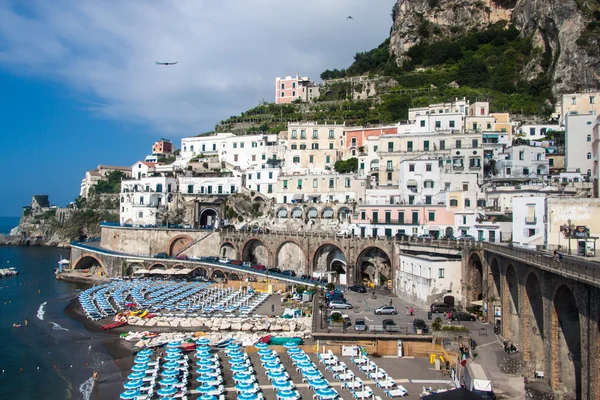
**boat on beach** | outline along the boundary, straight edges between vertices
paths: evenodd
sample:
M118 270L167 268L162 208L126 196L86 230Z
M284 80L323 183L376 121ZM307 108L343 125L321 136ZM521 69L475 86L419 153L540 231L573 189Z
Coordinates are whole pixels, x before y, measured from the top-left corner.
M14 276L18 275L18 271L15 268L11 267L12 268L0 269L0 277L3 277Z

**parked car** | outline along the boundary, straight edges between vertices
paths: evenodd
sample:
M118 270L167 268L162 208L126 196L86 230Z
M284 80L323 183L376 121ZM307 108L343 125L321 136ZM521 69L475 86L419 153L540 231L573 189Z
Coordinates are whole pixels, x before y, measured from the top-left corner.
M230 225L226 225L221 228L222 230L227 231L235 231L236 229L235 230L235 225L229 224Z
M285 270L281 271L281 273L282 275L293 276L293 277L296 276L296 272L292 270Z
M366 293L366 289L364 286L360 285L352 285L354 286L349 286L348 289L350 291L360 293Z
M410 236L399 232L395 234L394 238L397 240L404 240L408 241L410 238Z
M252 228L251 227L251 231L254 233L264 233L264 230L261 228L256 226Z
M397 326L395 322L391 319L384 319L382 322L382 323L384 330L388 331L389 330L397 330Z
M343 302L339 300L333 300L335 301L331 301L328 306L331 309L352 309L353 307L351 304Z
M189 256L189 260L198 261L202 260L201 259L201 257L195 256Z
M221 263L225 263L224 264L230 263L231 260L227 258L224 257L224 258L219 259L220 264Z
M183 260L187 260L190 258L186 255L184 254L180 254L176 256L176 259Z
M268 272L278 273L281 273L281 269L279 268L270 268L269 267Z
M230 263L230 264L235 265L242 265L242 261L240 260L232 260Z
M365 322L365 319L361 318L357 318L355 321L354 326L354 330L359 331L364 331L368 330L367 326Z
M375 314L380 315L384 314L389 315L394 315L398 314L397 310L395 306L383 306L379 308L378 307L375 311Z
M333 301L337 301L345 303L347 303L347 301L342 294L337 296L332 297L328 299L327 298L327 303L329 303Z
M430 308L431 312L436 313L445 313L454 311L454 307L444 303L434 303L430 305Z
M326 298L328 298L337 294L340 295L344 294L339 290L334 290L327 292L325 295Z
M183 227L185 229L192 229L192 226L189 224L184 224Z
M461 235L456 238L457 241L475 241L476 239L474 236L466 234L462 235Z
M168 254L164 252L161 252L154 255L155 258L161 258L165 259L170 257L169 256Z
M242 266L249 268L253 267L252 266L252 263L247 261L245 262L244 263L243 261Z
M208 256L204 258L207 261L214 262L219 261L219 257L213 256Z
M418 239L425 240L432 240L433 238L433 236L429 234L422 234L424 235L420 235L416 238Z
M413 322L413 328L415 333L417 333L418 330L421 330L422 333L428 333L428 327L424 320L420 319L415 319Z
M266 271L267 269L267 267L261 264L256 264L252 266L252 268L260 271Z
M456 311L451 313L451 319L454 321L476 321L477 317L473 315L463 311Z

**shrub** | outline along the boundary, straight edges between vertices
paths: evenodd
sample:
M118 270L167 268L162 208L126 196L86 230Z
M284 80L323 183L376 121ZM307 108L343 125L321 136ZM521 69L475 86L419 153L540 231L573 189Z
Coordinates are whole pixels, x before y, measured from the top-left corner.
M326 283L328 284L324 287L329 291L331 291L335 289L335 285L332 283Z
M431 325L432 329L435 331L440 331L442 327L442 323L443 321L441 317L437 317Z

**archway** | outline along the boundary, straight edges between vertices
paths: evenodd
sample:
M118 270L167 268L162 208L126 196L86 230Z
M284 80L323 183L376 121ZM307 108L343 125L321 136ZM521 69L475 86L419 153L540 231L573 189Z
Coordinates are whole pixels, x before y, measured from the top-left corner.
M562 383L564 391L568 393L575 393L575 398L580 400L582 388L581 381L581 330L579 312L576 301L572 292L567 286L563 285L556 292L553 301L552 319L557 322L558 330L553 336L552 351L557 350L557 357L559 382Z
M473 253L468 257L467 272L467 302L477 300L481 300L482 298L483 269L481 259L477 253Z
M218 218L218 214L216 210L211 208L207 208L207 209L202 210L200 214L199 223L201 227L214 227L215 224Z
M282 207L283 208L278 209L277 213L277 217L280 218L287 218L288 216L288 211L287 209Z
M318 212L316 208L312 207L311 207L307 209L306 214L307 218L311 219L315 219L318 218Z
M524 304L525 318L525 324L529 337L529 346L524 350L529 352L529 361L533 367L533 371L544 371L545 360L544 341L543 303L541 286L537 275L532 272L527 277L525 284L525 288L527 304Z
M135 272L144 268L143 264L137 262L133 262L135 263L132 263L127 267L125 272L125 276L132 276L136 273Z
M340 207L338 210L338 218L341 219L349 219L351 215L351 210L347 207Z
M303 250L297 243L290 241L286 241L279 246L276 255L276 266L282 270L293 270L297 275L301 275L305 273L305 256Z
M362 251L357 259L356 265L360 273L360 277L363 282L368 282L373 284L377 287L387 285L387 281L392 279L391 259L385 251L377 247L368 247Z
M231 243L227 242L222 244L220 249L219 256L223 258L228 258L232 260L238 259L237 258L237 253L235 248Z
M517 343L518 343L520 336L519 305L519 291L517 275L515 269L512 265L508 265L506 272L506 283L508 290L508 300L507 298L508 309L503 311L508 319L508 324L509 332L504 335L507 336Z
M201 267L196 267L192 272L192 276L195 277L206 277L208 276L207 271L205 268Z
M73 268L76 270L88 270L90 274L95 274L100 269L106 276L107 272L101 262L96 256L92 255L82 255L75 263Z
M348 282L346 263L346 257L343 251L337 246L333 244L323 244L314 252L312 259L312 268L313 276L326 277L329 282L343 284L347 284Z
M452 239L454 236L454 232L453 227L447 227L445 230L445 234L446 238Z
M297 219L301 219L303 214L302 208L298 207L294 207L292 210L291 215L292 218Z
M167 269L165 265L159 263L155 263L157 264L154 264L148 268L150 270L148 271L153 271L157 270L164 271Z
M180 235L173 238L169 243L168 252L170 256L176 256L186 249L195 241L192 238L186 235Z
M228 280L233 281L239 281L240 279L238 275L239 274L234 273L230 273L228 276Z
M212 279L223 279L225 278L225 274L221 270L215 269L212 274Z
M328 207L327 207L323 209L322 214L322 218L325 219L332 219L334 215L334 212L332 208Z
M243 248L242 255L242 261L246 261L267 266L269 266L270 259L269 255L269 251L263 242L257 239L250 239Z

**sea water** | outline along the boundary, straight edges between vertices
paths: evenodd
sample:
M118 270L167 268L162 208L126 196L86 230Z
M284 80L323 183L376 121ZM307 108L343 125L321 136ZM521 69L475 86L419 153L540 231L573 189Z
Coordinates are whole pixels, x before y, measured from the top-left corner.
M80 286L55 279L54 271L61 257L68 258L70 251L63 249L35 247L0 246L0 264L4 267L14 267L20 272L17 276L0 278L0 399L92 399L115 398L115 387L122 384L118 369L104 349L103 341L114 338L104 333L90 333L77 321L65 316L64 311L70 300L78 295ZM93 382L90 378L94 368L100 372L100 388L93 388ZM104 380L113 382L111 391L102 388L112 386ZM14 323L21 324L21 328L13 328ZM30 324L26 327L24 322L26 318Z

